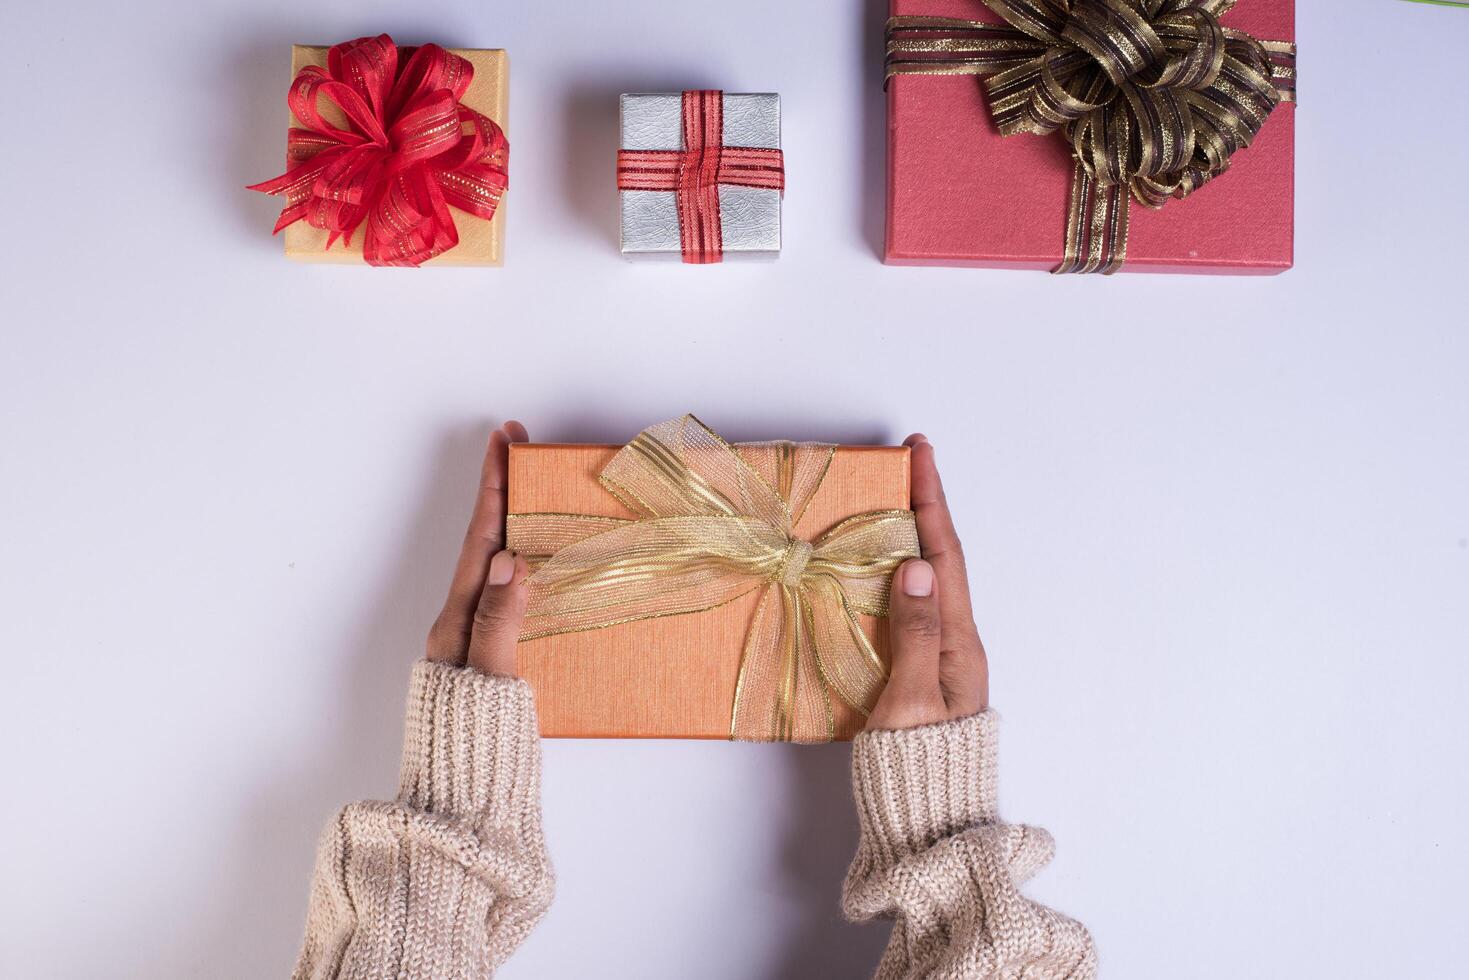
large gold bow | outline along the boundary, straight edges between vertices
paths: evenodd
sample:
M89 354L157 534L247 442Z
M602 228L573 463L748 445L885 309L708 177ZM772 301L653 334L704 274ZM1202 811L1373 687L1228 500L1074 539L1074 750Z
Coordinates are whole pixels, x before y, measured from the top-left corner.
M1260 40L1219 23L1237 0L980 0L1010 26L944 17L896 16L887 23L887 78L900 74L972 74L985 76L992 115L1002 135L1062 133L1073 148L1075 161L1064 259L1055 272L1115 272L1125 260L1130 198L1159 209L1171 197L1183 198L1227 169L1234 152L1250 144L1278 103L1294 100L1294 44Z
M603 486L639 517L635 521L564 514L511 514L507 520L508 545L530 559L529 604L521 639L600 628L646 618L704 611L759 589L764 590L748 630L732 708L730 735L732 739L821 741L833 738L834 724L828 687L851 706L868 713L885 683L886 670L856 617L887 614L890 579L900 562L919 554L914 514L907 510L874 511L849 518L808 543L792 531L827 472L835 447L822 444L779 442L732 446L691 415L648 428L615 455L600 475Z

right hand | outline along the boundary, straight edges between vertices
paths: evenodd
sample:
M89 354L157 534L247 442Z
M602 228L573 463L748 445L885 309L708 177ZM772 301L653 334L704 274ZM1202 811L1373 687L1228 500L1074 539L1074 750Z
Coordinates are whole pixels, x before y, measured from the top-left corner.
M515 652L527 601L525 581L530 572L526 560L504 549L509 443L528 441L527 431L519 422L509 421L491 435L482 468L478 495L445 605L429 632L426 656L428 660L470 667L488 675L517 676Z
M904 441L911 448L912 495L922 558L906 561L894 574L888 619L892 660L889 680L866 724L867 730L911 728L970 716L988 707L988 662L974 622L964 559L934 460L933 446L919 433Z

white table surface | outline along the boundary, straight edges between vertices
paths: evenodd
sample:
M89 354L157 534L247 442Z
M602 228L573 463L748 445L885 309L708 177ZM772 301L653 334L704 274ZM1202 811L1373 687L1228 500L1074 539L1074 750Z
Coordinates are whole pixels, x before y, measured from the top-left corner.
M623 440L645 425L692 409L731 437L890 442L920 428L934 441L966 545L1004 733L1003 811L1054 831L1060 855L1029 890L1091 925L1109 978L1440 977L1457 972L1468 863L1465 758L1469 743L1469 341L1465 334L1463 61L1469 12L1381 0L1301 0L1297 269L1276 279L1121 277L1110 280L880 266L884 110L879 88L881 2L555 3L143 0L134 4L11 4L0 15L6 40L0 310L0 734L4 741L0 972L15 977L283 977L294 961L316 836L338 805L394 791L405 680L445 587L492 422L515 415L541 440ZM841 923L837 891L855 840L844 748L573 740L545 746L545 809L559 884L555 907L503 976L740 980L862 976L874 964L887 930ZM293 266L268 234L278 205L241 189L281 166L289 46L383 31L408 41L506 47L513 57L508 262L503 271L408 271ZM781 92L791 180L779 263L708 268L624 265L615 252L613 165L618 92L705 86Z

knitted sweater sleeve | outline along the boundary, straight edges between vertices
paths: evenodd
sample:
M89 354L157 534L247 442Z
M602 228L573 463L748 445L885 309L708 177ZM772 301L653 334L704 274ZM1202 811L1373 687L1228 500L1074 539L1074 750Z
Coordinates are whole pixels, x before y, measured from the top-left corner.
M519 946L550 905L554 881L541 833L539 732L530 688L525 682L424 661L414 668L410 689L399 791L395 802L357 802L344 808L326 829L320 845L312 884L305 937L293 980L367 980L371 978L487 978Z
M987 711L964 719L907 730L863 732L853 746L853 783L860 824L859 847L843 887L843 911L855 922L884 917L895 919L892 935L876 974L877 980L1091 980L1097 971L1093 940L1081 924L1021 895L1018 888L1051 859L1055 845L1046 830L1001 822L996 811L996 715Z

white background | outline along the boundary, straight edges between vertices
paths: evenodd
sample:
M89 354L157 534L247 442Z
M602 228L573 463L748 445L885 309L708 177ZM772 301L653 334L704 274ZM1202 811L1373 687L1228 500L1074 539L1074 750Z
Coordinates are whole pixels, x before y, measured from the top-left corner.
M541 440L624 440L644 425L693 409L730 437L892 442L919 428L934 440L965 541L1004 728L1003 811L1054 831L1060 855L1030 890L1091 925L1108 978L1439 977L1460 972L1469 735L1469 342L1464 333L1464 63L1469 11L1378 0L1302 0L1296 270L1277 278L1054 279L1041 274L884 268L876 259L882 212L881 2L565 3L147 0L136 3L7 3L4 8L0 396L0 786L0 973L16 977L284 977L295 958L316 835L341 803L394 791L405 680L448 580L489 428L515 415ZM836 895L854 840L844 748L564 741L545 747L546 828L560 880L555 907L503 976L778 980L865 975L887 930L841 923ZM328 42L383 30L407 42L508 48L513 58L508 260L504 270L402 271L291 265L269 233L278 204L241 188L281 169L290 42ZM767 265L627 266L616 256L613 178L617 93L705 86L781 92L789 173L783 258Z

